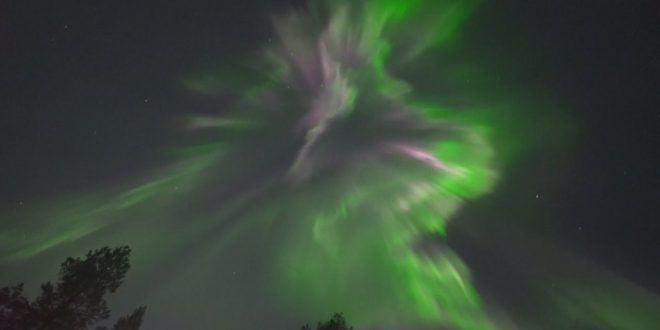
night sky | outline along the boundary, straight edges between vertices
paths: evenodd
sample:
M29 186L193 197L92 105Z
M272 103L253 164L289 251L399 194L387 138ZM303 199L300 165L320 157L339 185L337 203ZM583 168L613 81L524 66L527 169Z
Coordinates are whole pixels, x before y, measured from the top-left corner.
M466 206L450 226L449 241L472 271L475 284L487 301L499 301L510 314L531 313L523 307L537 300L533 289L524 289L556 265L565 253L575 259L567 263L608 273L656 295L660 294L660 250L658 246L660 203L660 134L657 129L660 118L660 8L652 1L506 1L483 3L465 24L462 38L489 73L507 84L502 88L526 99L525 132L542 135L545 142L532 146L507 167L492 192ZM209 1L58 1L53 3L11 0L0 3L0 205L5 215L65 196L80 196L130 185L145 174L165 168L173 161L164 150L186 144L189 138L181 126L181 117L220 111L236 97L235 92L201 95L185 88L184 82L190 75L221 66L241 66L275 38L271 15L292 7L304 8L306 1L277 0ZM317 320L290 317L273 323L282 329ZM520 318L529 323L539 322L543 317L537 314ZM211 329L210 324L196 324L192 316L190 329ZM121 290L117 295L120 307L136 305L131 301L121 301ZM574 270L564 270L560 277L571 277ZM247 323L255 328L269 321ZM237 323L227 323L228 329L237 328ZM261 259L248 257L246 264ZM555 114L546 109L559 108ZM263 313L256 317L273 317Z

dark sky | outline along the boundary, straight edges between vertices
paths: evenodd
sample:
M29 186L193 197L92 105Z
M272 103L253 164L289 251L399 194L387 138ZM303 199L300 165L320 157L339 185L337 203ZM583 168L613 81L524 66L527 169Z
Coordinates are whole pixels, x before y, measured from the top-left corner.
M506 9L506 18L511 19L520 31L511 34L521 38L522 47L531 47L543 62L537 63L538 71L529 74L536 75L532 80L553 91L558 98L566 102L578 121L576 149L561 178L544 177L543 172L550 170L540 165L528 164L542 171L531 170L535 179L541 184L553 188L550 197L541 207L540 212L557 214L559 221L552 226L567 239L584 248L586 253L655 288L660 293L660 264L654 261L660 257L657 241L660 192L660 175L658 171L660 156L658 124L660 117L660 26L656 23L660 17L659 7L651 1L557 1L544 5L520 2ZM557 182L546 182L555 178Z
M0 205L4 208L65 193L92 191L114 180L130 176L164 162L159 149L176 142L176 119L187 113L211 110L214 104L183 89L182 77L220 62L238 62L272 34L268 13L305 1L244 0L228 1L27 1L7 0L0 3ZM557 221L535 222L528 228L580 248L582 253L623 273L627 277L660 292L657 238L660 212L660 132L660 10L654 1L508 1L485 4L470 26L472 39L483 43L484 54L506 58L522 67L513 77L519 85L535 86L565 104L577 122L576 142L560 172L546 165L543 150L535 150L518 165L496 201L516 206L530 203L535 194L542 194L533 212L551 215Z
M119 1L99 3L68 1L50 3L15 1L2 2L2 12L2 99L2 200L12 202L56 192L94 189L98 183L151 165L158 147L166 144L173 118L206 106L185 93L182 83L184 76L218 62L239 60L240 56L266 38L270 32L269 9L288 5L282 1L277 7L268 1L152 2Z

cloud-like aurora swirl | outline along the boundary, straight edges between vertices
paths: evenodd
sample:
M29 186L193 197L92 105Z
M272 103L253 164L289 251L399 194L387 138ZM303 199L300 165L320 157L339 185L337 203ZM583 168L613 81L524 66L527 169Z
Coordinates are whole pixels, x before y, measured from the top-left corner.
M444 237L447 222L464 201L490 191L497 176L494 164L494 152L483 127L465 119L471 109L451 109L414 103L411 85L394 78L388 70L389 61L396 61L402 66L408 65L427 48L449 42L473 7L474 2L458 1L437 2L429 8L419 6L422 2L368 1L355 5L340 1L328 6L319 3L313 16L292 12L274 19L281 44L268 52L274 72L272 86L258 91L243 106L259 113L246 115L242 121L253 122L266 136L278 139L282 132L298 143L291 161L278 180L293 187L289 198L282 202L295 209L295 225L289 223L274 263L274 284L294 308L316 315L328 310L345 310L359 326L404 327L439 324L464 329L492 329L492 325L481 310L478 296L471 284L468 269L450 249L432 238ZM396 35L404 25L429 19L409 33L421 33L412 40ZM193 123L197 127L226 127L227 121L209 118ZM425 18L422 12L430 9L442 15Z
M255 227L266 228L277 238L266 264L268 287L296 312L313 318L341 309L360 327L447 325L460 329L493 329L481 307L467 268L443 241L447 222L465 201L490 191L497 176L487 125L475 122L471 109L424 104L413 98L412 85L392 76L390 63L403 67L415 64L415 59L429 48L450 43L474 6L473 1L436 1L431 5L416 1L337 1L312 4L311 13L293 12L273 19L280 42L264 52L262 84L244 89L242 100L222 114L191 118L187 127L204 133L211 142L178 149L179 161L146 183L119 193L115 190L48 203L27 213L5 215L2 249L2 264L15 265L50 255L80 250L98 244L130 243L135 252L135 277L148 278L167 261L167 251L194 250L190 241L214 240L206 245L204 255L222 254L224 242L255 234ZM201 77L186 81L190 88L209 94L232 82ZM42 219L26 224L11 222L25 216ZM157 307L150 310L154 318L161 316Z

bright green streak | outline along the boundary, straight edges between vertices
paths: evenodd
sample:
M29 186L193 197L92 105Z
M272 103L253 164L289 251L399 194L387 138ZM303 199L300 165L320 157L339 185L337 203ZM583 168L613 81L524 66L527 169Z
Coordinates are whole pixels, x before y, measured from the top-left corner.
M463 200L431 185L413 200L405 213L394 207L408 193L415 195L412 191L401 194L400 190L415 176L408 173L397 173L396 169L388 168L379 173L357 173L367 183L380 177L388 177L390 182L376 183L345 198L341 208L314 217L310 215L311 223L299 225L285 244L283 257L276 263L286 281L280 292L298 292L299 296L292 296L292 304L316 316L328 309L342 309L358 324L396 324L407 325L440 323L453 325L461 329L488 329L492 327L480 310L479 298L470 283L469 272L457 256L447 249L426 257L410 250L411 240L421 233L434 233L444 235L446 222ZM301 203L301 209L308 203L316 206L308 211L312 214L322 211L318 205L326 202L333 204L322 196L309 196L310 201ZM294 304L301 299L310 301L302 305Z

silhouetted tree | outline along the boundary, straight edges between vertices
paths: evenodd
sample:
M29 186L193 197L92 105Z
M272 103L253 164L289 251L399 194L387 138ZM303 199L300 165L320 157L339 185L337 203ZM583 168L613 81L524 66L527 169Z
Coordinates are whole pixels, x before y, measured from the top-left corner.
M331 319L323 323L319 322L317 325L316 330L353 330L353 327L348 327L342 313L335 313ZM308 325L304 325L300 330L312 330L312 328Z
M100 321L106 320L111 316L104 297L108 293L113 293L121 285L130 266L129 262L130 248L125 246L113 249L106 247L88 252L84 259L68 257L61 265L59 280L54 284L47 282L41 285L41 294L31 303L23 294L23 284L0 289L0 329L7 330L84 330L89 329ZM128 316L120 318L112 329L117 330L135 330L139 329L146 307L139 307ZM98 330L108 330L104 327L97 327Z
M130 315L122 317L116 322L112 329L113 330L136 330L140 328L142 322L142 318L146 310L146 306L141 306L143 307L136 308ZM107 327L97 327L97 330L107 330Z

